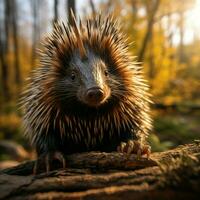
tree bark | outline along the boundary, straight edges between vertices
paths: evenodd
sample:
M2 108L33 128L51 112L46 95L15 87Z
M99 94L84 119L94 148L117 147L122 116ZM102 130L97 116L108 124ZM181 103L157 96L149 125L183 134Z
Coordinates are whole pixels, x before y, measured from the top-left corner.
M67 156L68 162L68 169L53 170L47 174L43 173L35 176L29 175L33 166L34 161L25 163L15 167L1 171L0 176L0 199L13 199L11 200L26 199L83 199L91 200L100 199L124 199L128 200L135 199L148 199L152 200L159 199L198 199L200 180L200 141L196 141L195 143L181 146L175 149L159 153L152 153L150 161L144 158L138 160L134 155L128 156L118 153L107 153L93 152L76 154Z

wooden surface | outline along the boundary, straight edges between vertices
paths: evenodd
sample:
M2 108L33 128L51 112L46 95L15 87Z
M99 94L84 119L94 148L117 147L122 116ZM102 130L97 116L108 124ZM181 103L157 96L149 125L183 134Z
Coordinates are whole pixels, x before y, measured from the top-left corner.
M8 169L1 171L0 176L0 199L10 199L14 200L33 199L85 199L89 200L102 199L118 199L124 199L128 200L135 199L181 199L199 199L200 191L200 142L197 141L192 144L181 146L169 151L158 153L152 153L150 159L143 158L139 159L134 155L129 156L115 152L109 153L92 152L88 153L74 154L66 157L68 167L65 169L54 169L59 166L57 162L53 163L54 170L48 173L43 172L45 169L40 169L42 173L35 176L32 173L34 161L30 161Z

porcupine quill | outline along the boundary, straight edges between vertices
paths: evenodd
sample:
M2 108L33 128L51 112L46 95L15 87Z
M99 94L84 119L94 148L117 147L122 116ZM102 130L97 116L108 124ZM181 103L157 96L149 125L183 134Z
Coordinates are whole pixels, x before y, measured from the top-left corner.
M23 95L22 102L24 113L24 124L25 132L31 142L36 148L39 155L46 152L57 150L67 154L78 152L95 150L108 151L112 151L116 149L120 142L132 139L145 142L146 138L151 127L151 118L149 114L149 98L148 87L143 77L142 71L137 63L128 51L129 45L125 36L120 30L119 23L110 15L104 18L100 15L77 23L72 12L73 23L71 24L62 22L55 24L53 32L47 36L40 51L40 61L39 65L32 73L28 82L27 88Z

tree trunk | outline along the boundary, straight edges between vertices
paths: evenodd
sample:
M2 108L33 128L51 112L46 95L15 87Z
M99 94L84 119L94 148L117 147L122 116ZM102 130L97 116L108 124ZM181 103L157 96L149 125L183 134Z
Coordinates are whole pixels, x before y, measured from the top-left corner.
M10 100L10 96L8 80L8 66L6 60L6 56L5 47L3 43L2 38L0 38L0 52L1 68L1 74L2 78L1 76L2 84L2 92L4 99L6 102Z
M53 25L54 27L54 25L58 20L58 9L59 1L58 0L54 0L54 12Z
M106 200L123 199L130 200L135 199L140 200L147 199L152 200L187 199L198 199L200 192L199 188L200 182L200 142L198 139L195 143L181 146L175 149L159 153L152 153L150 160L143 158L139 159L134 155L129 156L119 153L107 153L93 152L76 154L67 156L68 166L66 169L55 170L48 173L39 174L35 176L31 175L34 161L30 161L15 167L1 171L0 178L0 199L13 200L32 200L57 199L61 200L64 199L75 200L80 199L95 200L99 199Z
M179 14L180 21L179 22L180 37L179 50L179 61L180 63L184 63L185 62L184 59L184 42L183 44L184 40L183 42L184 38L184 11L180 11Z
M9 0L10 2L11 9L12 31L14 32L12 32L14 44L13 47L14 45L14 52L15 58L14 62L15 72L15 82L18 86L21 82L21 74L20 70L19 55L18 37L18 27L17 23L18 19L17 14L18 16L17 11L17 4L16 0Z
M76 4L75 0L68 0L67 3L68 1L67 5L68 19L69 23L72 24L72 20L71 11L69 10L72 10L74 14L75 17L76 15L76 8L75 8L76 6L75 2Z
M91 0L89 1L92 12L93 17L97 16L96 15L96 11L95 6L93 0Z
M4 1L4 35L2 30L0 36L0 54L2 73L1 72L2 78L2 90L3 96L5 101L9 101L10 99L9 79L9 67L7 58L8 56L8 52L10 29L9 30L10 18L10 8L9 1L5 0Z
M31 6L33 14L33 20L32 37L32 59L31 64L32 62L32 68L34 68L36 64L36 48L39 36L38 37L39 33L39 22L38 18L39 10L38 12L39 7L39 3L38 0L31 0Z
M147 21L148 19L147 29L142 43L141 48L138 55L138 61L141 62L142 62L145 56L146 51L147 47L147 45L151 36L153 26L154 22L154 19L159 6L160 0L153 0L154 4L152 6L151 13L149 15Z
M150 43L149 61L149 79L152 80L154 79L155 75L155 69L154 54L154 45L153 30L150 37L151 40Z

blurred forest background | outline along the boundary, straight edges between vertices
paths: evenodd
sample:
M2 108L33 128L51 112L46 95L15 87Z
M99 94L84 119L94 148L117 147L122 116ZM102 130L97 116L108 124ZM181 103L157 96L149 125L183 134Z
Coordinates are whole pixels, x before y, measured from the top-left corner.
M53 26L53 22L61 19L65 21L68 17L69 9L72 8L77 16L85 17L87 15L93 15L100 10L105 15L111 12L121 21L123 31L129 38L130 42L134 42L130 49L130 53L137 56L138 61L143 63L145 75L149 82L153 100L155 103L152 107L152 112L154 120L154 129L151 134L149 139L154 151L162 151L181 144L187 143L200 138L200 21L200 0L120 0L25 0L0 0L0 151L2 146L15 145L6 141L14 141L29 149L28 143L23 136L21 126L21 112L17 103L25 83L25 79L31 70L37 67L37 55L36 50L40 45L40 43L46 33L52 30ZM8 156L2 152L0 154L0 160L8 159Z

